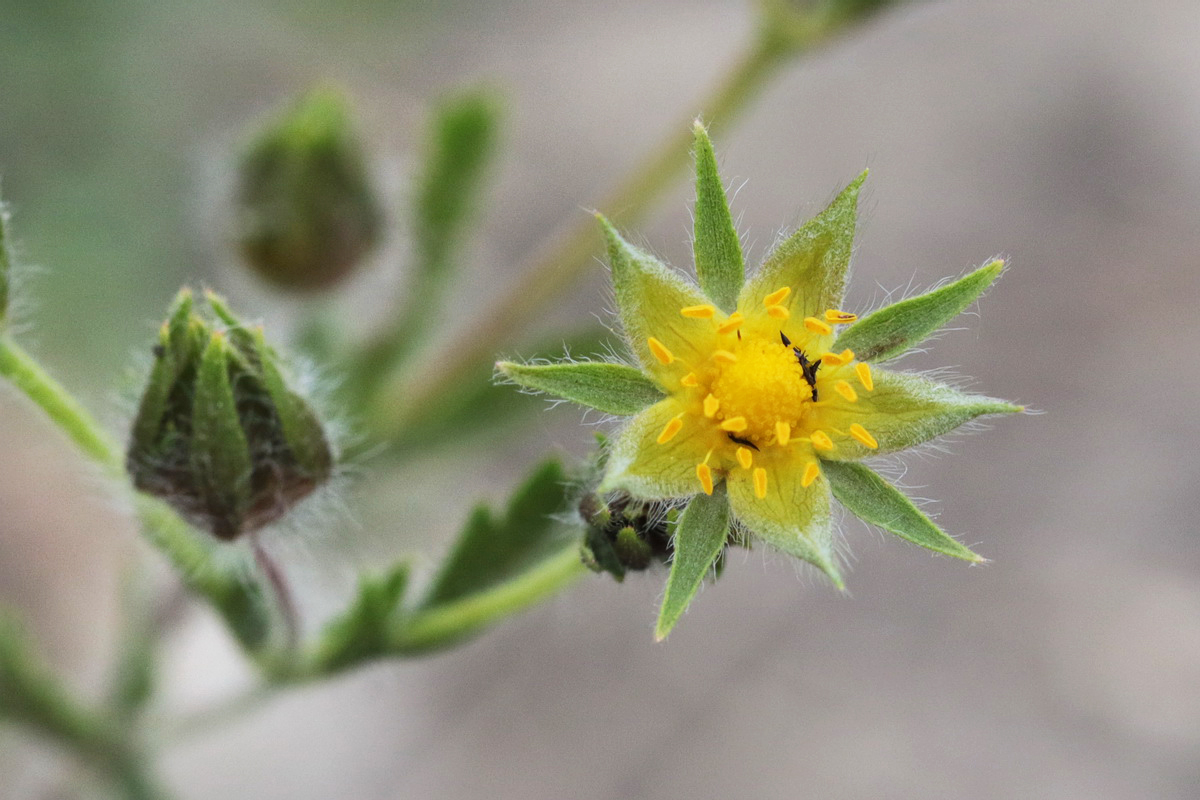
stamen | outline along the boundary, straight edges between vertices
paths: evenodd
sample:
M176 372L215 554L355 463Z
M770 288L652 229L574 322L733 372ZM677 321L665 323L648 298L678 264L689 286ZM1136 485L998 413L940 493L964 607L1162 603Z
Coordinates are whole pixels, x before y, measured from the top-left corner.
M820 474L820 469L816 461L806 463L804 472L802 476L801 485L806 488L816 481Z
M854 352L848 348L845 349L839 354L845 363L848 363L854 360L855 356Z
M773 305L767 307L767 311L768 315L775 319L784 320L788 319L791 316L789 311L784 305Z
M821 320L814 317L805 317L804 322L805 328L814 333L825 335L831 334L833 329L830 325Z
M851 323L857 320L857 315L850 313L834 309L829 309L825 311L825 320L831 324L846 324Z
M734 312L725 323L718 326L717 331L720 334L727 334L736 330L744 323L744 316L739 312Z
M693 388L698 386L698 379L695 373L689 373L680 379L680 384L685 387Z
M861 424L855 423L849 427L849 435L870 449L878 449L878 442Z
M840 355L830 352L822 353L821 362L828 366L840 366L848 362Z
M710 467L705 463L699 463L696 468L696 475L701 484L703 491L708 495L712 495L714 489L712 473Z
M736 452L736 458L741 467L745 469L750 469L753 462L753 454L747 447L739 447Z
M748 426L748 422L744 416L735 416L724 421L720 424L720 428L726 431L737 433L744 431Z
M674 359L673 355L667 347L660 341L653 337L648 337L647 342L649 348L656 359L664 365L668 365L672 363Z
M682 413L669 421L665 426L657 439L657 444L665 444L675 437L683 427Z
M737 362L737 356L731 352L726 350L715 350L712 355L713 360L719 363L731 364Z
M755 494L758 499L765 499L767 492L767 474L765 469L760 467L753 470L753 479Z
M834 443L827 434L819 430L815 430L810 433L810 441L814 449L832 451L835 447Z
M680 312L682 316L690 318L705 319L712 318L715 313L715 307L711 305L696 305L681 308Z
M857 394L852 386L846 380L837 380L834 387L837 392L849 402L857 402Z
M721 402L711 393L703 400L703 412L706 417L711 418L717 413Z
M873 391L873 379L870 367L866 362L859 362L855 367L856 374L863 387L868 391Z
M790 439L791 427L789 423L782 421L777 421L775 425L776 434L778 442L781 446L787 445Z
M764 306L769 307L781 304L791 294L791 287L785 286L767 295L763 300Z

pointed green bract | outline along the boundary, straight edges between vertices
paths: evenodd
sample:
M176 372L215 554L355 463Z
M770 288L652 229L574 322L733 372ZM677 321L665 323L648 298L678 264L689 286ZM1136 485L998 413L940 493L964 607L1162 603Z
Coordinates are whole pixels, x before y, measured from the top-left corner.
M276 355L266 343L262 329L257 329L251 332L254 347L259 359L263 384L273 404L285 440L298 466L309 473L316 482L323 482L332 471L333 456L321 424L315 413L305 401L289 389L277 363Z
M476 508L454 547L440 569L421 606L427 608L447 603L481 592L515 577L561 551L564 546L577 547L574 531L566 531L553 517L565 509L570 487L560 464L553 460L543 463L513 496L503 516L497 516L484 505Z
M707 354L695 348L694 343L704 343L712 334L709 320L683 318L679 312L684 307L707 304L708 300L698 289L688 284L652 256L629 244L606 219L597 215L608 240L608 252L619 315L631 346L640 363L651 375L660 374L662 366L650 350L647 341L652 335L680 351L674 354L683 359L699 359Z
M656 385L639 370L622 364L601 362L563 363L539 365L525 365L500 361L497 365L498 372L520 386L540 391L611 414L627 416L635 414L665 397Z
M843 296L852 250L856 223L858 194L867 175L865 170L859 177L843 190L823 212L803 226L775 248L758 271L743 287L738 305L742 310L759 308L766 296L785 286L793 289L785 304L793 317L823 316L824 310L839 307Z
M698 591L705 576L709 573L725 545L729 534L730 520L729 505L723 487L718 487L712 495L698 494L690 502L680 518L674 536L674 552L664 600L656 627L656 639L661 641L667 637Z
M852 461L902 450L925 443L981 416L1018 413L1025 409L1001 400L985 396L966 394L950 386L917 375L874 369L874 390L860 394L855 405L839 410L831 408L825 414L838 429L847 430L854 422L862 425L877 439L878 449L868 448L852 439L840 440L835 450L818 454L825 460Z
M701 288L716 305L728 313L735 310L739 293L745 280L742 248L729 208L726 194L719 175L713 146L703 125L698 121L694 124L695 142L696 192L693 247L696 273Z
M322 634L317 657L320 672L327 673L344 669L387 654L393 629L401 611L401 603L409 580L410 568L407 563L400 563L383 575L361 578L357 596L352 606L343 614L328 624Z
M963 311L989 288L1004 269L1004 261L996 260L941 288L888 306L860 320L843 331L835 343L834 351L850 348L861 361L878 362L896 358L916 346Z
M229 347L223 334L213 335L199 365L192 414L192 436L191 465L197 485L203 488L207 508L202 511L210 516L214 525L214 534L223 539L234 539L241 531L241 524L249 505L252 462L246 437L242 429L229 377Z
M834 496L846 509L859 518L922 547L950 556L973 562L979 562L983 559L945 533L901 492L865 465L853 463L826 462L823 466Z

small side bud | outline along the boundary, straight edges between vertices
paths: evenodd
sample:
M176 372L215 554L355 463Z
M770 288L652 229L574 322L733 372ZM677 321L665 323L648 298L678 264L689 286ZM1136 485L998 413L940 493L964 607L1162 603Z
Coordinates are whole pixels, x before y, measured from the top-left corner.
M132 429L126 464L137 488L167 500L190 521L226 541L276 521L329 478L335 461L320 421L309 405L287 385L276 352L267 346L261 330L246 328L215 294L206 295L207 305L216 319L213 323L196 313L192 292L185 290L175 299L154 349L155 359Z
M237 240L246 262L263 278L278 287L295 290L321 290L336 284L352 272L377 243L381 234L383 214L370 180L363 150L352 125L345 97L335 90L323 88L312 91L257 135L241 160L237 191Z
M671 553L670 541L672 516L670 511L660 503L637 501L621 491L602 496L592 492L581 499L579 510L587 526L582 552L583 563L596 572L607 572L619 581L623 579L627 571L643 571L655 563L666 563Z

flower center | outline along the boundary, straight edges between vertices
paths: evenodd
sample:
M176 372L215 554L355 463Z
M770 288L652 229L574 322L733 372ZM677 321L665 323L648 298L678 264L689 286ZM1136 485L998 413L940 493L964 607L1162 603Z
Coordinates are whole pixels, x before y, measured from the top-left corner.
M710 385L711 394L719 401L718 420L727 420L742 417L746 423L745 429L737 435L758 445L765 445L776 436L777 423L784 423L790 428L796 428L811 405L812 391L798 357L793 349L775 341L747 338L739 343L734 352L736 360L729 363L720 363L717 373Z

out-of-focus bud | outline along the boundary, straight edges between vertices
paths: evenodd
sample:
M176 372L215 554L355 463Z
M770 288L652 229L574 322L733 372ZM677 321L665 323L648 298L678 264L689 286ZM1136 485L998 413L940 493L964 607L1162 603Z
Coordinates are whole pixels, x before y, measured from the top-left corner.
M255 137L241 162L237 191L237 240L246 261L260 276L278 287L296 290L320 290L331 286L349 274L379 241L383 216L370 180L363 151L353 127L345 98L337 91L323 87L312 91Z
M671 553L670 541L671 527L679 511L660 503L635 500L623 491L602 496L593 492L583 496L578 510L588 526L581 553L584 563L595 572L607 572L622 581L627 571L643 571L655 563L666 563Z
M320 422L308 404L285 383L277 354L265 343L261 328L245 328L217 295L206 293L206 302L216 318L212 324L196 312L193 295L185 288L176 299L155 347L155 361L133 426L126 467L138 489L165 499L192 523L227 541L277 520L331 476L334 458Z

